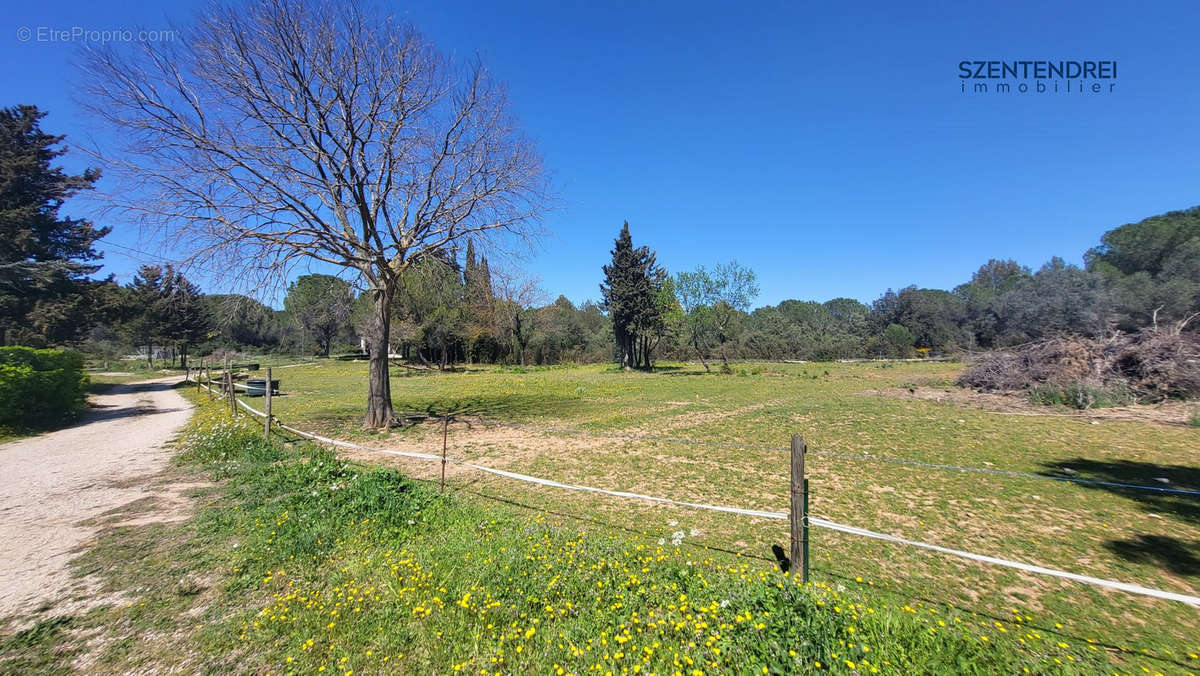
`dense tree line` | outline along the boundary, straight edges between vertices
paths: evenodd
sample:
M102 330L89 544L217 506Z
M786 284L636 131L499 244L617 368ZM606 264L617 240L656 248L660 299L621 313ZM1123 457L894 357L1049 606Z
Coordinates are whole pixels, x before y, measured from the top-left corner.
M1012 260L988 260L966 282L950 290L911 287L886 291L869 305L845 297L823 302L792 300L751 309L759 290L754 272L735 261L670 273L658 264L654 249L635 245L628 222L621 227L602 273L599 301L576 305L562 295L547 303L535 280L493 269L472 241L417 258L401 274L389 307L388 354L417 366L443 368L460 363L544 364L612 361L626 368L651 368L656 359L695 359L708 368L711 360L752 359L825 360L860 357L902 357L1007 347L1062 334L1103 337L1164 326L1175 332L1200 330L1200 207L1156 216L1108 231L1078 266L1055 257L1034 271ZM342 278L321 274L302 275L290 284L279 311L243 295L207 295L171 265L145 265L128 286L92 277L100 268L96 244L110 229L60 214L64 200L98 180L95 170L72 176L53 166L63 140L39 129L44 113L29 105L0 110L0 336L5 344L84 347L88 352L116 356L133 350L152 361L164 355L183 365L191 355L223 351L276 351L303 354L362 353L378 323L377 299Z
M1200 322L1190 320L1200 311L1200 274L1190 248L1200 246L1200 208L1152 218L1108 232L1081 268L1055 257L1035 271L1009 260L989 260L966 282L950 290L911 287L886 291L869 305L845 297L822 302L793 300L750 309L759 289L753 272L735 261L668 275L648 246L635 246L627 223L617 235L601 288L602 302L576 305L563 296L544 304L532 280L495 274L469 241L463 256L439 255L412 265L392 306L391 355L418 367L443 369L456 364L505 363L514 365L612 361L626 368L651 368L656 359L698 360L707 368L711 360L752 359L827 360L868 357L908 357L1012 346L1060 334L1099 337L1161 325L1195 331ZM175 353L229 349L277 351L308 354L358 353L370 323L372 303L348 282L328 275L308 275L294 280L279 312L244 296L201 295L170 268L143 269L129 290L120 290L107 303L117 309L114 323L129 344L167 346ZM164 326L187 325L176 309L182 298L194 298L203 312L205 331L151 330L121 307L162 308ZM166 299L148 302L145 293L166 293Z
M675 311L651 293L641 293L640 312L657 312L665 324L654 329L660 357L698 359L706 366L711 349L718 348L721 358L823 360L860 357L906 357L1007 347L1062 334L1100 337L1168 325L1173 332L1200 328L1200 207L1160 215L1106 232L1099 246L1087 251L1082 268L1055 257L1034 271L1011 260L988 260L966 282L950 290L911 287L886 291L869 305L843 297L823 303L789 300L748 311L757 290L753 272L732 263L680 273L673 277L641 275L659 289L672 288L677 305ZM612 263L603 270L609 279L630 244L627 223L619 235ZM624 320L612 313L614 360L627 365L618 328ZM653 251L643 247L635 261L653 260ZM637 263L626 266L637 276ZM638 313L623 307L624 316ZM647 367L645 359L633 365Z

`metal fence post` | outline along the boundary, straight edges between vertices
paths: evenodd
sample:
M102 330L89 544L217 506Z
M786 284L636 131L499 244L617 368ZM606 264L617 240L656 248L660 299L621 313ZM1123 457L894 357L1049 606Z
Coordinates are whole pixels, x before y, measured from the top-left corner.
M443 420L443 443L441 465L440 492L444 493L445 481L445 474L447 459L447 439L448 417L444 415Z
M806 453L806 444L802 435L793 435L791 441L790 485L791 493L789 520L790 524L790 554L791 562L790 569L795 577L798 573L806 584L809 577L808 554L808 538L807 481L804 468L804 457Z

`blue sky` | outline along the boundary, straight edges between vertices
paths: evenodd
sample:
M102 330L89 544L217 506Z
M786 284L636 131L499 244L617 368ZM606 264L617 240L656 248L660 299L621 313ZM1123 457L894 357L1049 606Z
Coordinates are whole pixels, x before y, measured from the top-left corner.
M671 272L735 258L757 271L762 289L758 304L849 296L869 302L890 286L949 287L965 280L986 258L1013 258L1034 268L1055 254L1076 262L1106 229L1159 213L1200 204L1200 2L1004 2L987 9L971 3L798 3L421 2L382 3L413 21L442 49L465 58L479 52L508 89L515 111L540 146L565 206L547 219L551 234L527 265L552 298L561 293L575 301L597 297L600 270L622 221L629 220L636 244L649 244ZM8 6L0 33L0 73L6 105L31 102L51 112L43 128L75 138L106 138L72 101L74 50L68 44L18 40L19 27L160 28L188 18L201 3L124 2L109 3L48 1ZM963 94L956 64L977 59L1117 60L1116 91L1099 94ZM107 269L126 282L137 264L123 248L107 248ZM149 250L137 233L116 223L114 244Z

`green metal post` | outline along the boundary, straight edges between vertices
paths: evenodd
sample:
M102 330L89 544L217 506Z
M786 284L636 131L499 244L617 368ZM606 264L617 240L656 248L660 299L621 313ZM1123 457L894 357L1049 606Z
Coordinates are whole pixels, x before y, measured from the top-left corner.
M803 514L802 512L803 523L802 527L803 531L803 564L802 579L806 584L809 580L809 534L810 530L809 525L809 483L808 479L804 479L803 484Z

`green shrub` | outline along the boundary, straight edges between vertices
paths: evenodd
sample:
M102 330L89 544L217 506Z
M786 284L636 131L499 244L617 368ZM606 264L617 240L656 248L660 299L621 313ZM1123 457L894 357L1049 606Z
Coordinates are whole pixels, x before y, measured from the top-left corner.
M1135 398L1131 391L1125 386L1103 388L1079 382L1064 385L1042 384L1030 389L1030 399L1034 404L1049 405L1059 405L1081 410L1126 405L1134 402Z
M44 427L74 416L84 404L88 379L83 370L83 358L79 353L57 350L12 346L0 348L0 424L33 428Z

